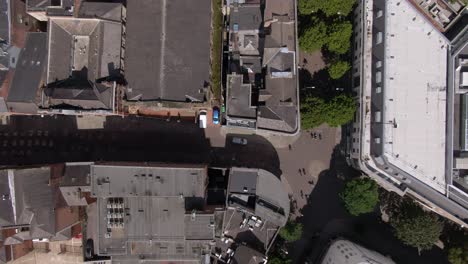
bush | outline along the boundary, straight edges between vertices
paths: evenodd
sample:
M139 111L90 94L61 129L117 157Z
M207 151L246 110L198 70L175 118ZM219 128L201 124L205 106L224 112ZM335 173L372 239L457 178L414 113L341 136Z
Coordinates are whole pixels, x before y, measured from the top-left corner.
M301 223L294 222L292 221L288 221L288 222L284 227L280 229L279 234L279 236L288 242L292 242L297 240L301 238L302 234L302 231L303 227Z
M332 63L328 68L328 72L330 76L330 78L335 79L340 79L351 67L349 63L345 61L339 61Z
M379 201L378 188L377 184L372 180L368 178L360 178L358 179L354 179L346 183L344 191L342 192L340 196L343 201L348 212L352 215L357 216L361 214L372 212Z
M401 206L401 210L399 214L394 214L390 219L391 224L395 229L396 237L401 240L404 244L418 248L418 250L428 250L432 248L435 242L437 242L442 231L443 225L436 216L433 215L424 211L418 206L412 202L407 202Z
M450 263L455 264L467 264L468 262L468 245L465 245L465 247L458 247L450 248L448 251L448 259Z

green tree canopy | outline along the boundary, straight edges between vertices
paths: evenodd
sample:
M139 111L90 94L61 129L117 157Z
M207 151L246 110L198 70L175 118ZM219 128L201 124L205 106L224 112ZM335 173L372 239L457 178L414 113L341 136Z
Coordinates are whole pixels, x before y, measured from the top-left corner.
M288 221L288 222L284 227L280 229L279 235L286 241L288 242L292 242L298 240L302 235L302 231L303 227L301 223L294 222L292 221Z
M328 67L328 72L330 76L330 78L335 79L340 79L351 67L349 63L345 61L337 61L333 63Z
M442 231L443 225L436 216L433 215L424 211L418 206L412 202L407 202L401 206L401 212L398 214L394 214L390 219L391 224L394 226L396 235L404 244L418 248L418 250L426 250L431 249L435 242L437 242Z
M319 126L324 122L333 127L337 127L347 123L352 120L356 109L356 105L352 96L341 94L328 101L318 97L314 96L305 97L301 104L301 124L303 129L307 129Z
M468 262L468 244L467 244L463 247L454 247L449 249L448 252L448 259L450 263L455 264L467 264Z
M346 183L344 191L340 195L345 205L345 207L349 213L355 216L366 213L372 212L377 204L379 200L378 191L378 187L376 183L372 180L368 178L357 178L359 179L354 179Z
M272 256L271 258L270 256L268 263L273 264L290 264L292 261L289 259L276 256Z
M299 40L299 45L302 50L308 52L313 52L317 50L320 50L327 41L327 28L326 24L322 21L315 19L313 19L312 23L308 26L300 33Z
M303 129L307 129L319 126L320 125L325 122L326 118L327 106L325 102L322 98L314 97L310 96L305 98L301 104L301 125Z
M320 10L324 12L327 16L340 15L346 16L351 12L354 4L356 0L299 0L298 7L300 13L304 15L308 15L316 12Z
M347 53L350 49L351 42L350 39L352 35L352 26L350 22L336 19L326 23L325 21L316 17L312 17L310 22L305 25L302 25L299 36L299 44L302 50L308 52L312 52L319 50L323 47L327 48L331 52L339 55Z
M352 24L348 21L336 22L330 25L328 32L328 37L326 43L328 50L334 53L339 54L343 54L347 53L350 49L351 42L350 39L352 35L353 30L352 29Z

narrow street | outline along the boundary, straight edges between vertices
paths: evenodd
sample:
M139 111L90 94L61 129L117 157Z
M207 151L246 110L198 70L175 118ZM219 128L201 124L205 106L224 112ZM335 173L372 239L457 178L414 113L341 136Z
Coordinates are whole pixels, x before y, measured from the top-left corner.
M370 214L359 217L353 217L346 212L339 197L346 178L357 176L359 173L347 166L339 146L341 134L339 129L322 126L316 129L302 132L296 137L263 136L247 134L236 134L237 132L214 126L202 130L194 122L138 117L77 118L70 116L13 116L0 120L0 164L5 167L24 166L76 161L141 161L169 163L203 163L215 167L228 167L232 166L255 167L265 169L282 178L294 201L295 211L292 216L304 225L303 238L292 245L290 255L296 263L303 263L307 257L315 258L319 256L325 245L333 239L342 236L350 238L359 243L392 257L399 264L427 263L442 264L446 263L446 258L442 250L434 247L431 251L425 251L419 257L416 249L405 246L393 236L391 227L380 220L377 214ZM231 138L235 136L246 138L248 142L246 146L233 144Z

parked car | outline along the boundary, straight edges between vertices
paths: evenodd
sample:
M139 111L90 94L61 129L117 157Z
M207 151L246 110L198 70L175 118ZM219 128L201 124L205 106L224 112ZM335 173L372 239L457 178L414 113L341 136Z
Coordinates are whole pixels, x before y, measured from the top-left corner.
M219 108L215 106L214 108L213 106L213 124L217 124L215 125L219 124L219 119L220 113Z
M91 259L94 255L94 246L93 239L87 239L85 246L85 256L87 259Z
M207 126L207 111L205 110L201 110L199 113L199 124L200 128L206 128Z
M238 137L233 137L232 142L232 143L240 145L247 145L248 142L247 139Z

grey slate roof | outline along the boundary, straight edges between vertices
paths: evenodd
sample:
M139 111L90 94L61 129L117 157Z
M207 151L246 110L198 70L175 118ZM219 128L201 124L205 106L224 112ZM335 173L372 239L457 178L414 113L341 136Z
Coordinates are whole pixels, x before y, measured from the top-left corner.
M103 2L82 2L79 11L78 16L81 18L97 18L110 20L120 22L122 19L123 6L119 3Z
M298 115L297 86L296 79L297 77L295 65L295 53L287 51L287 48L265 48L263 63L267 70L265 78L265 89L262 94L269 94L260 99L265 100L263 105L258 108L258 113L257 124L259 128L292 132L296 130L298 125L297 117Z
M205 91L210 80L209 75L210 55L210 22L211 0L172 0L167 2L166 7L161 6L167 1L158 0L140 0L138 1L127 1L126 45L125 52L125 77L128 83L126 91L127 100L150 100L187 101L204 101Z
M16 68L12 83L11 83L8 95L7 102L16 102L35 103L35 99L43 77L44 67L46 63L47 51L47 33L27 33L25 46L21 51Z
M25 169L13 171L14 175L15 196L17 220L17 224L31 224L31 235L33 238L50 237L55 234L55 219L53 211L53 195L51 187L49 186L50 170L49 166L43 168Z
M49 186L50 168L47 167L43 168L39 168L15 170L0 170L0 190L3 194L8 195L7 199L0 201L0 211L1 209L0 224L1 227L7 226L26 225L30 225L30 232L28 232L30 238L52 238L55 234L55 216L53 206L53 195L51 187ZM18 236L18 238L12 238L11 243L13 241L25 236ZM10 187L14 187L13 192Z
M0 3L0 42L3 42L9 44L10 42L10 32L9 9L8 0L1 0Z
M244 187L247 187L248 192L244 194L254 194L256 198L254 214L265 220L266 220L277 226L281 227L285 225L289 216L290 206L290 202L289 197L284 185L279 178L267 171L260 169L241 168L233 167L231 169L228 190L229 193L243 193Z
M114 22L106 20L74 18L52 17L49 22L49 62L47 73L47 87L45 94L48 98L47 105L58 105L65 104L86 109L111 109L112 93L112 88L99 81L108 77L114 78L119 75L120 64L121 32L122 27L120 22Z
M243 84L243 75L228 75L227 80L227 115L233 117L252 118L252 119L256 117L256 108L251 106L251 84Z
M274 175L267 171L263 170L258 170L258 174L257 189L256 195L258 196L256 205L255 206L255 214L259 216L264 219L267 219L271 222L279 226L284 226L289 218L290 206L290 200L287 192L283 183ZM267 205L272 205L281 209L278 211L274 211ZM260 200L263 200L264 204L261 204Z
M0 212L2 212L0 215L0 226L5 226L12 225L16 222L15 221L12 204L12 199L9 186L8 175L8 171L6 170L1 170L0 173L0 195L2 196L2 199L0 199ZM5 198L4 200L3 198L4 196Z

